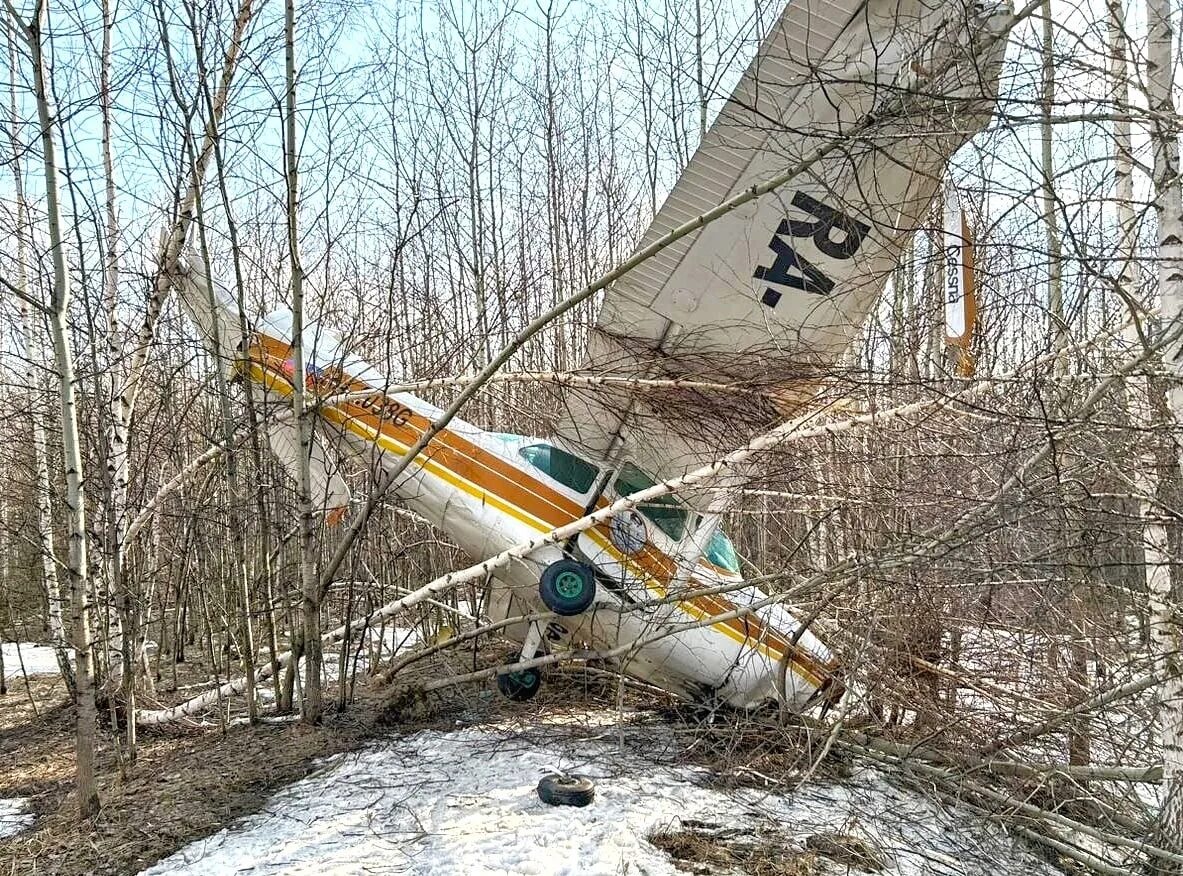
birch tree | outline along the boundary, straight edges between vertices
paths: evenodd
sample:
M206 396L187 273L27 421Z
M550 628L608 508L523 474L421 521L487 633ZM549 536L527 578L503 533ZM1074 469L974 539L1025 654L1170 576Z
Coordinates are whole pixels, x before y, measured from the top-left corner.
M87 554L88 539L82 451L79 434L75 376L70 331L70 308L72 296L72 280L67 262L58 183L58 171L54 133L54 112L43 41L49 29L48 0L37 0L29 20L25 22L9 0L5 0L7 13L26 44L33 76L33 96L37 106L47 207L47 225L53 268L53 285L49 316L58 384L66 489L69 588L71 605L71 634L74 646L76 699L75 703L76 774L79 812L84 819L97 813L100 805L95 776L96 708L92 665Z
M69 643L63 621L63 611L52 520L52 491L42 406L37 403L31 407L29 418L35 478L33 491L43 590L45 594L51 639L62 676L71 695L75 692L74 672L68 653ZM14 38L15 22L5 15L5 30L9 69L12 76L9 83L9 130L12 148L10 157L16 206L15 225L17 271L16 284L19 296L20 332L26 364L25 375L27 389L38 396L45 390L40 364L43 360L41 338L34 325L33 296L29 285L28 216L24 188L22 148L16 137L19 127L15 81L17 65Z
M312 506L311 460L313 436L312 413L305 399L306 352L304 348L304 276L300 256L298 213L299 199L297 122L296 117L295 0L285 0L284 37L285 52L284 157L287 241L290 270L291 309L292 415L297 429L299 446L297 492L300 539L300 578L302 595L303 641L305 660L304 696L301 712L304 721L311 724L320 723L323 712L323 696L321 686L322 648L320 626L320 585L317 572L316 524Z
M1174 96L1173 12L1169 0L1146 0L1147 39L1145 80L1148 104L1154 190L1154 207L1158 222L1157 277L1163 324L1170 330L1183 326L1183 184L1180 179L1179 132ZM1167 676L1159 691L1158 719L1163 756L1163 802L1158 822L1164 846L1183 853L1183 658L1178 601L1169 575L1155 574L1149 584L1151 636L1152 647ZM1177 340L1167 349L1164 359L1175 381L1167 396L1177 428L1183 429L1183 342Z

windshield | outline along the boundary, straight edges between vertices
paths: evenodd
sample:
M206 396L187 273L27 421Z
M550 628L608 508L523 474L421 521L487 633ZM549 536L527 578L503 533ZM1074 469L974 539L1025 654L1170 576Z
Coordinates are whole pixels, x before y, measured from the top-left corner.
M688 513L672 495L664 495L638 505L638 510L674 541L680 541L684 534ZM624 463L615 481L615 490L622 498L655 485L654 479L631 463Z
M721 530L716 529L709 540L704 554L709 561L716 566L736 575L740 574L739 559L731 541Z

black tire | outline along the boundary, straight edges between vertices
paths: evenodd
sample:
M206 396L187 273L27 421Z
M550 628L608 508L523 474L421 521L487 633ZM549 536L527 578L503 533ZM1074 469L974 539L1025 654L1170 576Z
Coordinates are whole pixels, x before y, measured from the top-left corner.
M501 694L511 701L516 702L525 702L533 698L538 692L541 686L541 674L537 666L527 669L509 672L497 676L497 685Z
M537 788L538 795L543 802L557 806L561 805L583 807L593 802L595 793L594 783L585 776L550 774L541 779Z
M588 566L575 560L565 559L551 564L543 571L539 584L539 590L542 601L550 610L561 616L572 616L580 614L587 610L594 602L596 593L596 582L593 570Z

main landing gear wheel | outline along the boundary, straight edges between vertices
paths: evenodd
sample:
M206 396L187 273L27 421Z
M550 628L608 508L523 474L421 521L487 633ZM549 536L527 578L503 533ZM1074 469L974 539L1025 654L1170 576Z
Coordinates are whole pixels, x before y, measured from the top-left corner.
M541 800L550 805L561 805L581 807L589 805L594 800L594 784L586 776L551 774L544 777L538 784L537 793Z
M542 601L552 611L561 616L573 616L583 613L592 605L596 592L596 584L593 572L587 565L570 559L564 559L553 563L544 570L540 579L539 590Z
M533 698L538 692L542 683L540 670L536 667L510 672L497 676L497 685L501 694L513 702L524 702Z

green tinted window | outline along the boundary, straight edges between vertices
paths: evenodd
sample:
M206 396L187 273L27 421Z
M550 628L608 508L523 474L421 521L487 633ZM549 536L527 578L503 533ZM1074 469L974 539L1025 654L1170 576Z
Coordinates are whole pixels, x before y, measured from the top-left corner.
M740 574L739 560L734 548L728 537L720 530L716 529L708 542L705 556L714 565L734 574Z
M593 486L599 470L591 464L569 453L548 444L535 444L521 448L518 453L530 463L558 482L578 493L586 493Z
M688 513L672 495L665 495L643 503L637 509L648 518L673 540L680 541L684 534ZM615 491L623 497L655 485L655 481L648 475L630 463L625 463L615 481Z

